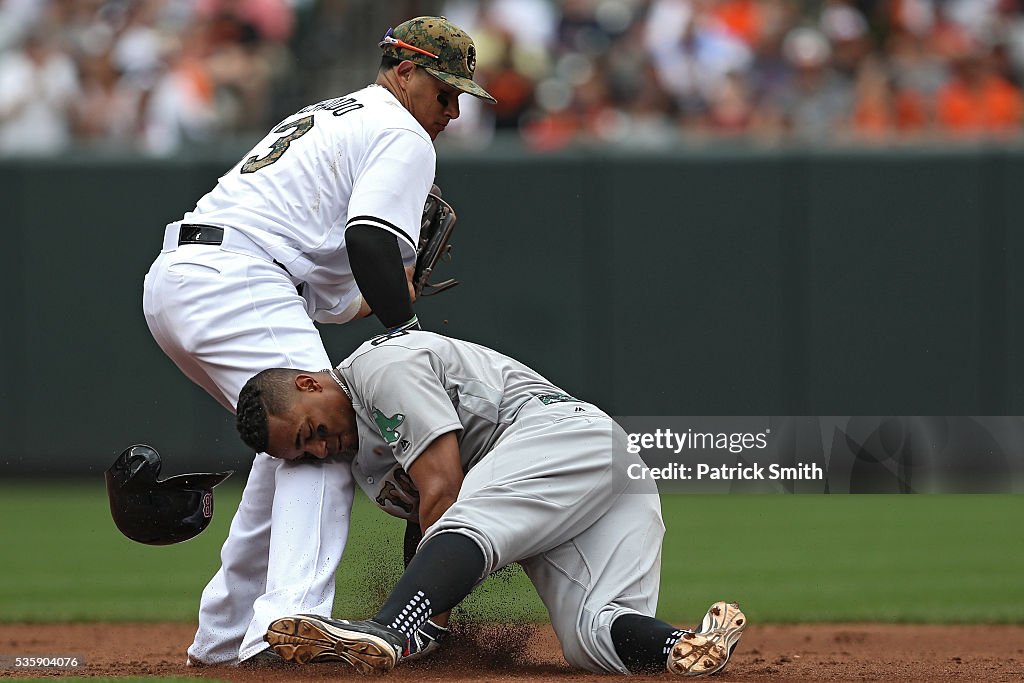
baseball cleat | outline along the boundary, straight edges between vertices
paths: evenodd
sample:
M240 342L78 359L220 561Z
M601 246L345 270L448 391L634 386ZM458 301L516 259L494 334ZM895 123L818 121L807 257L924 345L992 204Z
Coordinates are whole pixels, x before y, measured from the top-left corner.
M667 670L672 673L687 676L698 676L709 675L722 670L728 662L747 624L747 620L737 604L720 601L711 606L697 630L685 632L673 646L668 657Z
M407 640L398 632L371 621L356 621L336 620L315 615L296 615L275 620L270 626L264 638L278 655L286 661L302 664L329 662L339 662L349 665L361 674L390 671L396 664Z

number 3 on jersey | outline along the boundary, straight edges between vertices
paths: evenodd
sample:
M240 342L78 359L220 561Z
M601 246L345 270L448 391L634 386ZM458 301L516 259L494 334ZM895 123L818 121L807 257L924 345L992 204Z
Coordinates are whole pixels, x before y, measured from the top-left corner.
M287 150L292 142L303 136L313 128L314 118L310 115L291 122L286 122L271 131L278 134L290 131L285 135L277 139L273 144L270 153L266 156L261 158L257 155L250 156L241 167L241 173L253 173L276 162Z

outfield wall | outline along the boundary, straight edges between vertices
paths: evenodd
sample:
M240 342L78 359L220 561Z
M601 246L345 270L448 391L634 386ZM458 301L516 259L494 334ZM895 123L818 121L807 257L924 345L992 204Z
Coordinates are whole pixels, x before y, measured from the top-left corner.
M566 389L621 415L1024 415L1023 282L1017 260L1024 251L1024 149L968 148L951 150L717 151L653 154L582 151L538 157L521 152L442 154L437 179L459 213L454 262L443 273L459 276L464 285L416 307L427 328L497 347L537 368ZM177 371L151 340L141 313L141 280L160 247L164 223L180 217L238 158L234 153L172 162L121 158L0 162L5 266L0 271L5 308L0 324L4 379L0 397L0 465L5 474L100 472L119 450L136 441L151 442L174 461L169 470L245 465L249 458L235 437L229 416ZM337 359L379 328L374 320L324 330L329 349Z

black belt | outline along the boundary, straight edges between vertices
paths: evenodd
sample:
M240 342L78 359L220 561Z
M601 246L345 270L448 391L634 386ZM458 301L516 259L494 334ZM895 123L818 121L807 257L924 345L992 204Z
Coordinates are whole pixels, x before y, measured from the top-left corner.
M219 227L202 224L181 224L179 234L178 246L189 244L220 245L223 243L224 229Z
M178 246L189 244L212 245L222 245L224 236L224 229L216 226L201 224L181 224L179 232ZM273 263L278 266L290 276L288 269L281 263L273 258ZM305 284L299 282L296 286L297 291L301 295Z

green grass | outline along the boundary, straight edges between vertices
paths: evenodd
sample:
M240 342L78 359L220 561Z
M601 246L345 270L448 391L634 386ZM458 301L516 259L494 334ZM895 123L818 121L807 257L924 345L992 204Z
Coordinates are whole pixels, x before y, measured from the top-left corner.
M663 564L661 612L670 620L682 620L718 596L737 598L753 621L858 621L953 623L1024 623L1024 496L756 495L751 496L670 496L663 499L667 533ZM691 532L699 541L686 540Z
M816 621L971 622L1024 623L1024 496L669 495L662 498L667 530L664 548L660 616L673 622L691 622L714 600L725 598L740 600L751 619L761 622ZM176 546L150 547L129 542L112 526L102 482L46 485L34 482L0 483L0 620L45 622L101 620L194 620L200 591L219 564L218 552L241 491L238 487L218 487L214 523L198 538ZM402 523L378 512L359 495L349 545L339 575L335 614L357 617L370 614L399 574ZM476 617L497 620L544 618L543 608L521 570L494 576L467 601L467 610Z

